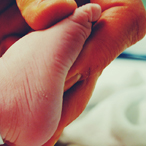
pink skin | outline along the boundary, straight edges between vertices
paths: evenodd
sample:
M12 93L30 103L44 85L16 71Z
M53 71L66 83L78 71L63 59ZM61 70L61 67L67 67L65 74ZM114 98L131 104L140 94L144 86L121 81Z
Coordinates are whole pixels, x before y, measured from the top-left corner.
M99 5L95 4L88 4L75 10L74 14L65 19L48 29L41 31L37 31L30 33L19 40L10 47L7 51L0 59L0 102L0 131L2 138L18 146L40 146L49 140L54 133L57 128L61 115L64 86L67 73L79 54L86 40L89 36L91 32L92 22L97 21L101 13L101 9Z

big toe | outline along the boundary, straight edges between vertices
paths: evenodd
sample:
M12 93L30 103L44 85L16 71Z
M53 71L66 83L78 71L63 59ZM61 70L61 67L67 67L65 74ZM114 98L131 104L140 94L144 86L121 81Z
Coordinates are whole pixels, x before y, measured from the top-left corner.
M76 9L73 14L56 25L56 28L54 34L57 34L58 32L58 40L62 40L59 49L55 50L54 48L55 55L57 53L60 58L58 59L61 60L65 63L68 63L64 65L69 69L73 64L83 47L84 44L86 40L89 36L91 32L92 24L92 22L94 22L98 20L101 14L101 7L97 4L87 4L83 6ZM63 46L65 47L60 47Z

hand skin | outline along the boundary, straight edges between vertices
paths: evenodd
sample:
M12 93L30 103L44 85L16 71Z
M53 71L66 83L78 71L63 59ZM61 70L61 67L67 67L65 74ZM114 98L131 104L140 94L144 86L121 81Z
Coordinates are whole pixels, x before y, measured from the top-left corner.
M44 146L52 146L59 137L64 127L75 119L84 109L88 101L91 96L95 84L97 79L101 73L103 69L127 47L135 43L139 40L145 35L146 29L146 15L145 10L140 0L133 0L129 1L125 0L91 0L91 2L98 3L102 6L102 14L99 20L93 27L92 33L84 45L82 50L77 59L69 71L66 80L70 79L81 73L82 76L78 82L71 88L64 93L61 119L59 123L58 127L56 131L49 141ZM19 19L22 20L21 25L17 25L20 27L13 27L12 30L21 27L17 33L8 31L6 36L10 36L7 34L19 34L13 38L8 37L8 40L4 39L7 42L2 44L7 47L2 47L7 49L8 45L6 44L11 44L16 41L19 37L25 34L30 28L24 23L23 19ZM90 1L78 0L76 1L80 6ZM42 29L42 27L36 29ZM8 22L4 24L9 24Z
M52 136L56 130L58 126L61 116L63 98L64 86L66 77L69 70L73 64L80 52L86 40L91 32L92 22L97 21L101 13L101 9L99 5L89 4L75 10L73 14L67 18L61 21L55 25L45 30L32 32L26 35L14 43L3 55L0 59L0 83L1 81L0 88L0 132L2 137L8 145L25 146L40 146L47 142ZM12 40L12 37L8 37L9 40ZM5 44L3 42L3 47Z
M78 74L82 74L80 80L71 88L64 93L63 102L63 106L61 118L59 125L56 131L52 137L44 146L52 146L54 143L60 136L64 128L65 127L80 115L86 106L91 96L98 78L106 66L113 60L128 47L134 44L138 41L143 38L146 33L146 12L141 0L129 0L131 1L125 0L91 0L92 3L97 3L101 6L102 10L102 14L100 18L97 23L95 23L92 29L92 33L85 43L83 48L81 52L73 65L69 71L66 79L73 77ZM77 3L84 4L88 1L85 0L76 0Z

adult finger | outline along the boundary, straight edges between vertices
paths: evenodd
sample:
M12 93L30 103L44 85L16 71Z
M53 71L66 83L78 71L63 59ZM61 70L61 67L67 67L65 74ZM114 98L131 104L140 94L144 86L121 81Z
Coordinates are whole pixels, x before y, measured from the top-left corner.
M62 115L59 126L54 135L46 145L50 146L54 141L58 139L64 127L68 125L72 121L82 112L91 96L95 84L97 79L101 73L104 68L115 58L123 51L129 46L135 43L139 40L145 35L146 29L146 14L144 6L140 0L133 0L129 1L125 0L115 0L111 1L103 0L91 1L93 2L101 4L103 11L101 16L98 22L94 25L92 33L86 42L82 51L78 57L76 61L70 70L67 77L68 78L74 77L78 74L82 75L79 82L77 83L64 94L64 101Z
M47 28L52 25L66 17L73 13L73 12L77 6L75 1L73 0L47 0L43 1L37 0L16 0L18 6L23 16L27 22L31 27L32 28L36 30L41 29Z

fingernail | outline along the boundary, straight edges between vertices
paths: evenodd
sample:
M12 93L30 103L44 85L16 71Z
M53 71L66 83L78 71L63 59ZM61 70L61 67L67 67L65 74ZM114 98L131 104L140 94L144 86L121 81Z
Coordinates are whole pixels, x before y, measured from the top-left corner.
M81 77L81 74L77 74L73 76L72 77L65 81L64 90L64 92L71 88L74 84L78 82Z

